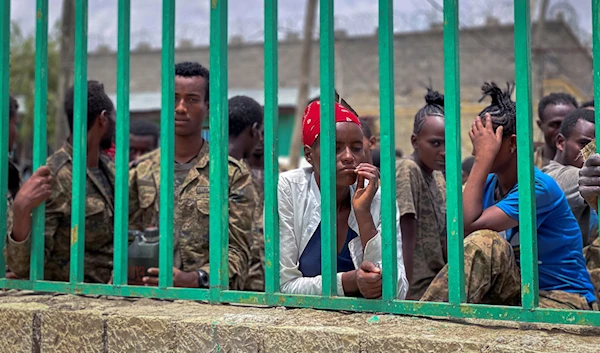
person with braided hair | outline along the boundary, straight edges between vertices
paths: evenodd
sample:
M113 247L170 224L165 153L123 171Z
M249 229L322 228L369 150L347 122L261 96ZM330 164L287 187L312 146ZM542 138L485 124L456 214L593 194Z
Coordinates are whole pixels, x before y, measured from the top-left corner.
M445 180L442 172L445 167L444 95L429 88L425 98L426 104L415 115L413 131L411 139L414 150L412 154L398 160L396 164L396 195L401 219L400 223L402 232L405 268L410 286L406 299L419 300L436 275L447 262L446 251L446 239Z
M473 144L474 163L463 193L464 229L467 236L464 242L464 265L467 302L504 305L520 305L521 283L519 264L519 213L518 206L519 190L517 182L516 107L510 96L514 87L509 84L507 90L503 91L493 83L485 83L482 88L485 97L491 97L492 103L477 116L472 125L469 135ZM534 168L536 208L539 279L539 307L589 310L598 308L590 277L586 269L582 251L581 233L578 224L569 207L566 197L557 184L551 177ZM446 265L435 278L421 299L428 301L448 301L448 269Z

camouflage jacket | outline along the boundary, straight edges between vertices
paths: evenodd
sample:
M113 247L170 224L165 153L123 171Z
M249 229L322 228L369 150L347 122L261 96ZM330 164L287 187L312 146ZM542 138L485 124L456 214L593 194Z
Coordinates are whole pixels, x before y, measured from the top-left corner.
M174 224L174 266L188 272L201 269L209 273L209 145L205 142L199 153L196 165L192 168L175 195ZM228 168L229 182L229 281L231 289L243 289L247 279L254 208L254 190L249 173L245 167L233 158L229 158ZM159 215L160 155L159 148L140 158L136 167L130 171L130 191L129 196L130 228L142 230L146 227L158 225Z
M72 183L72 146L67 143L47 159L47 166L50 170L53 177L52 193L46 204L46 221L44 234L45 240L45 265L44 276L46 280L69 281L70 250ZM107 283L111 277L113 256L113 219L114 211L111 190L105 190L102 181L98 180L88 168L86 182L85 254L84 259L84 282L99 283ZM20 278L27 278L29 274L31 234L23 242L16 242L8 235L6 249L7 263L11 270ZM101 156L99 167L106 175L110 184L114 186L114 168L110 162L105 156Z
M255 291L264 291L265 257L264 224L264 178L265 174L263 169L251 168L246 161L242 161L251 173L252 183L255 190L255 204L252 231L252 236L250 252L250 259L248 280L246 286L246 290Z

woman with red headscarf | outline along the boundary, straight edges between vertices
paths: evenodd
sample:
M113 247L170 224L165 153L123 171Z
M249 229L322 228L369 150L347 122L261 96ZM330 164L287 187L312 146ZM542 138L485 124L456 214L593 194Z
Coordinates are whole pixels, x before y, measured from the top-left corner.
M364 163L363 134L359 120L353 112L335 102L336 138L336 174L337 246L337 296L361 296L367 298L377 298L381 296L381 198L378 184L379 170L371 164ZM330 235L321 233L320 188L320 101L309 103L304 114L302 136L305 156L311 167L288 171L280 175L278 190L278 207L280 219L280 269L281 289L282 293L316 295L321 294L321 237ZM403 261L399 218L397 218L397 233L398 298L404 299L408 288Z

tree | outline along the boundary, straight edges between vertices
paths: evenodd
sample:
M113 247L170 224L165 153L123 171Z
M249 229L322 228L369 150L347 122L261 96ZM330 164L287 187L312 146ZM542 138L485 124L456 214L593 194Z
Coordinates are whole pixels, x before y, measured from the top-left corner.
M32 155L32 148L35 85L35 36L33 32L25 36L17 23L11 23L10 62L10 89L13 96L21 97L24 102L24 113L20 117L21 125L19 129L19 139L18 148L20 161L30 160ZM47 121L48 137L54 136L55 118L58 114L60 105L58 98L58 80L59 66L58 41L55 32L50 32L48 39L48 86L47 109Z

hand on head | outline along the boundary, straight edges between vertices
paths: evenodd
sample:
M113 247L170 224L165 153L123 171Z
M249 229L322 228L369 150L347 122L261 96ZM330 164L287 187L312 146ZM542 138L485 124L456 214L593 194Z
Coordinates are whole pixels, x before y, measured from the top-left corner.
M490 114L487 113L482 121L481 117L477 116L472 125L469 135L473 145L473 153L476 157L489 158L494 159L497 155L502 145L503 127L499 126L494 133L492 120Z

